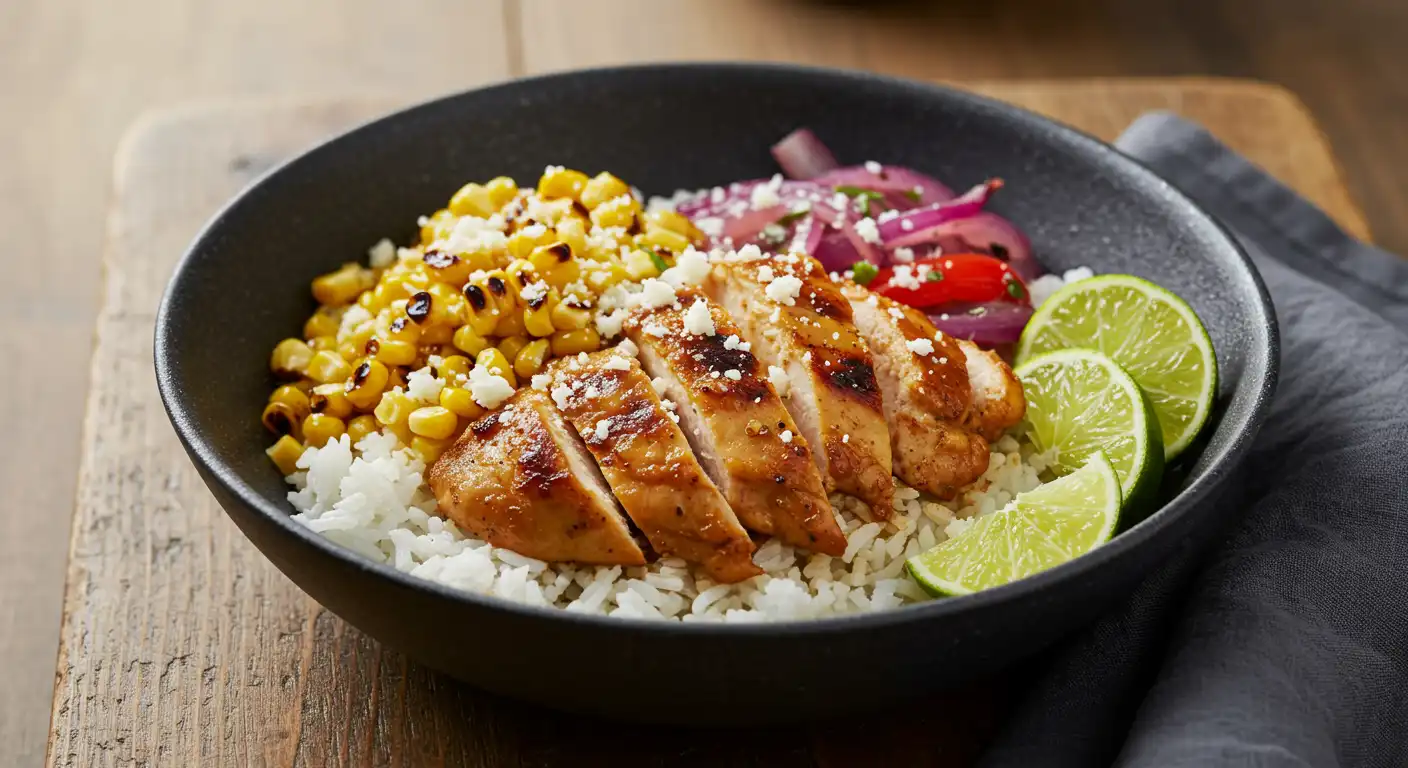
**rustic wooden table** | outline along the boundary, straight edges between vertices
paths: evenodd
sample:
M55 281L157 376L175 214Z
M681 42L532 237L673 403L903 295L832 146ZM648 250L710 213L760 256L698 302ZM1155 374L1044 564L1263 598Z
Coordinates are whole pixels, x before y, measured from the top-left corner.
M45 751L74 483L112 157L123 129L146 108L205 98L249 95L287 97L378 91L399 103L518 74L603 63L680 58L789 60L864 68L931 79L1204 73L1258 77L1286 84L1306 100L1330 137L1379 242L1407 251L1408 155L1408 57L1400 43L1408 27L1408 5L1398 0L1061 0L852 4L795 0L593 0L495 0L491 2L336 0L216 2L209 0L134 0L108 4L73 0L11 0L0 6L0 196L0 238L9 272L0 286L0 352L14 373L0 382L0 420L13 436L0 469L0 654L9 674L0 691L0 765L38 766ZM118 730L78 756L55 755L58 762L124 762L135 734ZM482 743L484 759L530 754ZM250 723L226 722L223 728L243 735ZM168 754L143 734L151 754ZM1292 159L1281 173L1302 167Z

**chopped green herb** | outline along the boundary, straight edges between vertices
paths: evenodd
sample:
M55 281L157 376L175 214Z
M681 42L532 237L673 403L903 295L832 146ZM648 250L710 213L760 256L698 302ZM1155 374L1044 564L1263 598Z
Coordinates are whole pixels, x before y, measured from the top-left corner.
M926 280L930 282L938 282L944 280L944 275L940 270L931 269L926 276Z
M646 253L657 270L664 272L669 266L667 262L653 249L646 246L638 246L638 249Z
M804 217L810 213L810 205L805 205L802 207L790 211L779 218L776 223L783 226L786 226Z
M1009 295L1016 299L1022 299L1025 295L1025 290L1020 282L1014 279L1015 280L1008 280L1006 284L1006 289Z
M916 189L909 189L902 192L903 195L912 201L917 203L922 201L922 194Z
M867 285L875 279L878 274L878 268L873 264L867 261L858 261L852 266L851 270L853 274L852 279L857 283L861 285Z
M883 194L875 191L855 186L844 185L833 188L838 192L854 199L858 211L868 215L872 214L871 207L873 203L883 202L884 198Z

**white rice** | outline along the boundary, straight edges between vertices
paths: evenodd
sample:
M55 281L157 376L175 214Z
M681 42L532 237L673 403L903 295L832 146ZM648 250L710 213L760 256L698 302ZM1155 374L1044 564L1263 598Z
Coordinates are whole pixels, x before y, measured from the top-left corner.
M353 446L346 435L322 448L308 448L298 461L299 472L288 477L291 502L299 511L295 519L343 546L412 575L452 587L530 605L549 606L570 611L659 620L749 622L794 620L891 609L928 598L904 570L904 560L944 540L974 517L1001 509L1016 494L1037 487L1043 461L1010 435L994 443L988 472L951 503L922 499L920 493L896 480L893 515L887 523L867 522L858 513L867 509L860 501L838 494L831 499L849 543L843 558L800 551L773 538L760 544L753 559L766 573L734 585L715 584L679 559L667 557L645 567L611 567L545 563L462 534L452 522L436 517L436 503L423 481L424 464L388 433L374 433Z

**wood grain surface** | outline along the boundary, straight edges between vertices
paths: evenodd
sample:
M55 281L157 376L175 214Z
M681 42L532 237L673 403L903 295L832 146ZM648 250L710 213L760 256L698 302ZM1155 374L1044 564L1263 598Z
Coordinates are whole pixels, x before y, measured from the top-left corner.
M967 765L995 725L1009 686L986 684L905 711L805 728L726 732L633 727L566 716L494 698L427 671L374 643L305 596L263 559L216 507L175 439L155 393L150 345L154 308L177 255L207 216L248 181L299 147L392 106L392 100L374 98L309 104L205 106L165 113L135 126L119 155L105 254L106 287L98 320L53 712L49 764L56 766L127 765L472 765L705 765L832 766L874 764ZM1240 82L1188 81L972 84L974 89L1037 109L1108 139L1144 109L1172 109L1202 120L1359 232L1364 229L1316 129L1299 104L1284 91Z

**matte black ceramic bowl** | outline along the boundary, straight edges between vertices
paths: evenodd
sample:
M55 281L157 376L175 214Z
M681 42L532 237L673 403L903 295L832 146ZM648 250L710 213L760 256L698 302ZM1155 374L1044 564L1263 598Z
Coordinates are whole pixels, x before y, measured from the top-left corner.
M672 65L566 73L476 90L404 111L337 137L269 174L221 211L192 245L173 277L156 322L156 364L161 393L177 432L209 487L239 527L291 579L328 608L385 644L476 686L552 706L629 718L697 723L791 719L886 703L972 678L1027 656L1113 605L1185 539L1214 525L1212 496L1244 453L1265 413L1274 378L1277 333L1264 288L1243 253L1218 225L1172 187L1102 143L1019 109L949 89L864 74L762 65ZM994 175L1008 181L994 207L1026 229L1047 266L1140 274L1184 296L1206 322L1218 352L1223 382L1211 435L1168 489L1164 508L1087 557L1007 587L876 615L780 625L723 626L625 621L523 607L426 583L343 550L291 520L282 479L263 453L270 440L256 417L272 385L265 362L278 339L297 333L310 310L309 279L363 253L380 237L409 240L418 215L437 209L464 181L501 175L534 180L546 164L611 171L653 194L772 174L768 145L799 125L812 127L847 163L875 160L918 167L959 189Z

